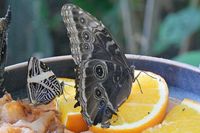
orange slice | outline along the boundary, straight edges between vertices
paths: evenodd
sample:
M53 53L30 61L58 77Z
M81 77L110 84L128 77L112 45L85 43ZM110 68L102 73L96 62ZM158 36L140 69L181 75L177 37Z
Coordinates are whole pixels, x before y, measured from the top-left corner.
M111 121L114 121L111 124L110 128L106 129L101 128L100 125L94 126L91 127L90 130L95 133L138 133L149 127L153 126L161 122L162 121L165 114L168 102L168 88L164 80L164 79L157 75L150 72L146 72L144 73L142 72L138 78L138 82L139 82L143 93L141 93L138 83L135 81L132 86L132 91L129 97L125 102L119 109L118 113L118 117L117 119L115 115ZM136 76L139 72L140 71L136 71Z
M181 104L174 107L169 113L166 117L164 121L160 124L152 128L147 129L144 133L200 133L200 125L199 127L200 119L200 103L198 103L188 99L184 99Z
M141 93L140 88L137 82L135 81L132 86L132 91L129 97L125 102L119 109L118 113L118 117L114 116L111 120L112 122L110 128L106 129L101 128L100 125L90 127L90 131L97 133L134 133L140 132L145 129L155 125L162 121L165 114L168 102L168 88L163 78L157 75L150 72L142 72L138 78L138 82L140 83L141 87L143 93ZM74 109L73 107L76 102L74 98L75 93L75 89L73 87L65 86L65 94L64 92L65 98L62 95L60 98L57 98L58 108L61 113L61 119L63 123L67 126L67 129L77 132L84 131L88 128L82 117L80 117L75 115L80 115L80 108ZM59 79L66 82L64 83L74 86L74 80L68 79ZM136 75L141 71L135 71ZM79 127L74 128L75 125ZM80 129L78 131L74 129ZM67 101L65 99L66 97Z
M58 79L61 83L63 80L65 84L64 91L64 95L59 96L61 97L56 98L57 105L57 109L58 109L60 113L60 117L61 121L66 127L67 129L72 131L76 133L82 132L83 131L87 131L88 129L88 127L81 114L80 111L81 110L80 107L74 108L74 103L75 105L76 101L74 97L76 92L74 87L75 83L74 79L62 78L58 78Z

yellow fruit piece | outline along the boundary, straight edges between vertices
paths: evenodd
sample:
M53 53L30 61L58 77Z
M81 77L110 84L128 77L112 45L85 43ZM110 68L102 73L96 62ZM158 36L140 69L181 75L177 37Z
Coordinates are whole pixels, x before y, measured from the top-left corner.
M164 79L157 75L150 72L146 72L144 73L142 72L138 78L139 79L137 79L140 84L143 93L141 93L139 85L138 85L137 81L134 82L132 86L132 90L130 95L129 97L125 102L119 109L118 113L118 117L114 116L113 117L111 121L112 122L110 128L106 129L101 128L100 125L94 126L91 127L90 130L95 133L139 133L143 131L145 129L153 126L161 122L164 118L168 102L168 88L164 80ZM137 70L135 75L136 75L140 72L138 71Z
M150 72L142 72L138 78L138 82L140 83L141 87L143 93L142 94L140 88L136 80L133 84L131 93L129 97L121 107L120 107L118 113L117 111L118 116L113 115L112 121L110 128L106 129L102 129L99 125L90 127L90 131L95 133L99 132L100 133L110 132L111 133L135 133L143 131L145 129L160 123L165 115L166 110L168 102L168 88L164 80L159 76ZM67 124L69 121L73 125L79 125L85 128L80 128L82 132L87 129L87 125L84 123L79 124L80 119L75 119L75 116L69 114L74 114L80 114L80 106L76 109L73 107L76 102L74 98L75 93L75 89L69 86L65 86L65 90L64 92L65 98L62 96L57 98L58 108L61 113L61 119L64 124L67 125L67 128L73 131L77 132L74 127ZM64 79L59 79L66 82L64 83L74 86L74 80L70 79ZM135 71L136 76L140 71ZM73 121L69 120L73 118ZM68 119L69 117L70 115L70 119Z
M59 96L61 97L56 98L57 108L60 113L60 117L61 121L66 127L67 129L72 131L76 133L82 132L83 131L87 131L88 129L88 127L86 123L82 117L81 113L80 112L81 108L80 107L74 108L75 102L76 104L75 95L76 91L74 87L75 83L74 79L60 78L57 79L61 82L63 81L65 83L64 90L64 95Z
M167 115L165 119L162 124L160 124L152 128L146 130L144 133L200 133L200 125L199 127L200 119L200 104L188 99L184 99L181 104L174 107Z

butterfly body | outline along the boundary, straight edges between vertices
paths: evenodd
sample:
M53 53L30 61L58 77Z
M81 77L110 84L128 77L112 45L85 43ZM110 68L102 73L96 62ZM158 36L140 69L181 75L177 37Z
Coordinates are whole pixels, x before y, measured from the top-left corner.
M56 78L55 74L42 62L40 61L35 57L32 57L29 59L28 66L27 85L29 98L31 103L36 104L46 104L52 101L56 96L61 96L59 95L63 94L63 83L59 83L59 82Z
M76 84L77 92L75 97L78 101L76 106L80 104L82 108L82 114L89 125L101 123L102 127L109 127L109 120L112 116L112 114L116 114L118 107L126 100L130 93L133 77L131 68L128 66L126 58L103 24L91 15L80 8L71 4L67 4L63 6L61 13L62 16L67 29L71 45L70 45L72 54L74 61L77 66L77 72L76 70L77 79Z

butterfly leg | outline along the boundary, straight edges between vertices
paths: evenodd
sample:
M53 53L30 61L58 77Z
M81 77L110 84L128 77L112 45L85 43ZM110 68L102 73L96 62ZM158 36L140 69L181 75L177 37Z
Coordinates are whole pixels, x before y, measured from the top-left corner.
M117 122L119 118L118 114L115 114L113 115L117 117L114 117L114 120L110 122L112 123L116 123ZM112 117L113 117L113 116L112 115Z
M136 79L137 84L138 83L140 90L141 94L143 94L143 92L140 84L138 78L142 72L141 70L138 75L135 77L134 76L133 83Z
M138 76L139 77L141 73L143 73L154 79L156 79L156 78L144 71L140 71L136 77L134 77L133 81L134 83L135 79L138 84L140 89L140 91L143 95L143 92L140 84L138 80Z

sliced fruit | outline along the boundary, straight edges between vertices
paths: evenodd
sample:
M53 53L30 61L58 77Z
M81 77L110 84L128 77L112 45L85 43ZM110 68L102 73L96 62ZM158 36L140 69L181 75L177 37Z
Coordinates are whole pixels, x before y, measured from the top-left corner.
M80 113L69 113L67 117L66 125L67 129L68 129L74 132L79 133L85 131L89 130L88 129L88 128L87 124Z
M82 117L81 113L80 112L81 108L80 107L74 108L74 103L75 105L76 101L74 98L76 92L75 91L74 84L75 86L75 81L72 79L62 78L58 78L58 80L65 83L64 91L64 95L60 96L61 97L56 98L57 105L57 109L58 109L60 113L60 117L61 121L66 127L67 129L72 131L76 133L82 132L83 131L87 131L88 129L88 127L86 123Z
M90 131L95 132L103 133L101 132L122 133L134 133L143 131L145 129L155 125L162 121L162 120L165 115L166 110L168 101L168 88L163 78L157 75L150 72L142 72L138 78L139 84L135 81L132 86L132 91L129 97L125 102L119 109L118 113L118 117L114 116L111 121L112 122L110 128L106 129L102 129L99 125L90 127ZM74 86L74 80L70 79L64 79L64 78L60 81L65 81L66 84L64 93L65 97L63 96L57 98L58 108L61 113L61 119L63 123L67 126L67 129L77 132L86 130L88 129L87 125L81 116L80 111L80 107L74 109L73 105L77 102L74 98L75 94L75 88L68 86L70 85ZM136 75L141 71L136 71ZM139 83L141 87L140 91ZM79 131L75 130L79 128Z
M199 127L200 119L200 103L198 103L188 99L184 99L181 104L174 107L168 114L162 124L160 124L152 128L147 129L144 133L200 133L200 125Z
M114 116L113 117L111 121L112 122L110 128L106 129L101 128L100 125L94 126L91 127L90 130L95 133L137 133L141 132L145 129L153 126L161 122L163 119L165 115L168 102L168 88L163 78L157 75L150 72L142 72L138 78L138 83L136 80L133 84L131 93L129 97L125 102L119 109L118 113L118 117ZM136 71L136 76L139 72L140 71ZM141 87L141 91L139 85L139 83Z

